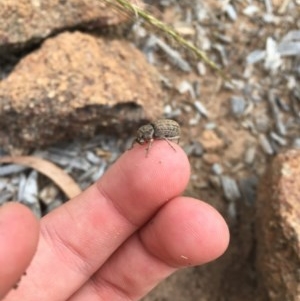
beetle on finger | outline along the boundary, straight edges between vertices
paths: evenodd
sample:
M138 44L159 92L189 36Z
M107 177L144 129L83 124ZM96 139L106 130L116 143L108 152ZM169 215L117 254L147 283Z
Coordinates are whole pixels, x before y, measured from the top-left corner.
M154 140L164 140L172 147L175 152L176 150L169 141L176 141L178 144L180 137L180 128L179 124L175 121L170 119L161 119L156 121L142 126L138 129L136 138L134 142L136 142L142 145L148 143L146 150L146 156L147 156Z

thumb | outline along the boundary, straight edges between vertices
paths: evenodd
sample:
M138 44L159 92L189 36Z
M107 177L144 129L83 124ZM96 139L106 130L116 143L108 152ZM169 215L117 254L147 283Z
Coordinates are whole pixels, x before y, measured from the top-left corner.
M38 221L29 209L18 203L13 202L6 204L0 208L0 268L0 300L8 293L10 289L14 287L24 273L35 253L37 246L39 231L39 226Z

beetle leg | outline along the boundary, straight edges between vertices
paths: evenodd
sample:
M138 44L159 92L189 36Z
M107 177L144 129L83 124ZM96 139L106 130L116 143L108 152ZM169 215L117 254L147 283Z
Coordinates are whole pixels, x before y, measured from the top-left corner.
M176 149L174 147L169 141L173 139L168 139L164 137L162 139L166 141L172 149L176 152Z
M148 154L153 142L153 139L150 139L147 147L145 151L146 151L146 156L147 158Z

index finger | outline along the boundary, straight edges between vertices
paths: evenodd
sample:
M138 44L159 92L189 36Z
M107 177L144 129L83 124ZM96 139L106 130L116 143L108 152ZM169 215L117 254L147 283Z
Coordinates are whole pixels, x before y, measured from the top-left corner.
M174 150L164 141L155 141L154 145L146 158L144 151L140 151L146 147L137 145L134 149L125 153L121 160L118 161L114 168L110 169L102 180L97 183L99 190L111 200L123 216L137 226L143 224L150 217L165 203L170 199L181 194L185 188L188 182L190 173L190 166L187 157L178 145L173 144Z
M145 157L145 146L136 145L132 150L126 152L106 173L98 182L69 202L52 212L43 219L41 225L41 236L37 253L28 270L27 276L21 283L17 292L11 292L16 297L8 300L17 300L21 295L23 301L28 300L33 296L40 300L66 300L85 283L129 236L145 223L169 200L183 192L189 179L190 171L188 159L180 147L174 144L175 151L164 141L155 141L147 157ZM68 279L67 283L62 279ZM41 295L37 296L38 291ZM24 296L30 296L28 299Z

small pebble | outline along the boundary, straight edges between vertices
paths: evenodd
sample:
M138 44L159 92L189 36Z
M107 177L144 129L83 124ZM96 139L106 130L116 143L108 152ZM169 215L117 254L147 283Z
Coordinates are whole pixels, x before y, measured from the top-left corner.
M20 165L12 164L7 164L9 165L4 165L0 166L0 177L5 176L6 176L18 173L23 171L27 169L28 168Z
M221 182L225 197L228 201L232 201L233 202L238 200L241 196L237 183L234 179L228 176L224 175L222 175L221 178Z
M244 179L239 180L239 182L238 182L241 193L243 197L243 202L244 200L246 204L251 206L255 204L257 193L257 188L259 180L258 179L256 176L251 176L251 177Z
M194 103L194 105L199 114L205 117L208 117L209 115L208 111L207 110L203 104L198 100L197 99Z
M200 140L201 143L204 149L209 152L221 149L224 147L224 141L218 137L218 136L214 131L210 130L204 130L202 133Z
M286 146L287 144L287 140L284 138L280 136L276 133L272 131L270 134L270 137L275 141L282 146Z
M223 173L223 169L221 165L217 163L214 163L211 168L214 174L217 175L221 175Z
M186 153L188 156L192 156L199 157L203 155L203 148L200 142L196 141L191 142L193 143L184 146L184 149Z
M233 5L229 4L228 3L225 7L225 10L227 14L231 21L236 21L237 19L237 13Z
M269 155L273 155L274 153L274 151L270 142L267 137L263 134L261 134L258 136L260 144L264 152Z
M251 146L246 149L245 156L245 163L249 165L253 164L254 160L255 160L256 152L256 148L255 146Z
M177 88L178 92L181 94L183 94L187 92L190 94L191 98L195 99L196 95L195 97L195 92L193 86L190 82L186 81L182 81Z
M232 114L238 117L242 116L245 110L246 106L246 102L244 98L239 96L232 96L230 100L231 106L231 110Z
M300 149L300 138L295 138L293 142L293 147L295 148Z

